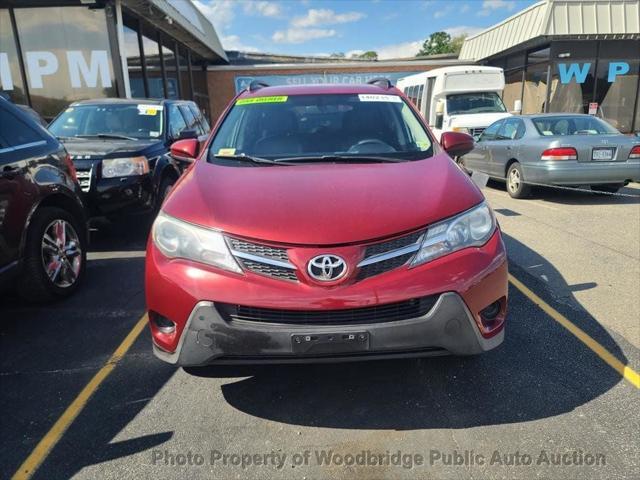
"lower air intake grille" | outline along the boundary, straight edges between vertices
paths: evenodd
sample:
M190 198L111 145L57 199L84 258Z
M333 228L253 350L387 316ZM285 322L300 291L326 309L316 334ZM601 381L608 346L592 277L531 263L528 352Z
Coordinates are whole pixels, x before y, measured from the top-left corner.
M340 325L363 324L390 322L416 318L427 314L435 304L439 296L434 295L400 302L354 309L307 311L271 309L238 305L217 303L216 307L218 311L227 322L237 320L269 323L311 325Z

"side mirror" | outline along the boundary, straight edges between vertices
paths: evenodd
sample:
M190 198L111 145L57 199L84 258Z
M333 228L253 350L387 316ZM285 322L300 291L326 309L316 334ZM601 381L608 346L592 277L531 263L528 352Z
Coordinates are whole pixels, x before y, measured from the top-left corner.
M194 129L183 129L175 140L196 139L198 138L198 132Z
M196 158L198 154L199 144L197 139L186 139L184 140L180 140L172 144L170 148L170 152L173 157L179 160L193 162Z
M473 137L465 133L459 132L443 132L441 138L441 144L444 150L452 157L457 157L462 156L470 152L475 146Z

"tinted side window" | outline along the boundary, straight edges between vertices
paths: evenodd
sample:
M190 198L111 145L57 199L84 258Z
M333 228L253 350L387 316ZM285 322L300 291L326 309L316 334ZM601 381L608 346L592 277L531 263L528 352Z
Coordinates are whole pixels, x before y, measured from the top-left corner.
M518 119L507 119L502 125L497 135L496 140L514 140L522 138L524 134L524 125L522 121Z
M31 125L19 118L7 109L3 108L0 108L0 132L10 148L32 143L46 141Z
M197 135L201 135L204 133L196 117L190 109L185 105L180 105L180 109L186 121L187 125L187 129L194 130L196 131Z
M481 136L479 140L480 141L494 140L503 122L504 121L500 120L490 125L490 126L485 129Z
M210 132L210 128L209 124L206 119L203 115L201 111L194 105L196 104L189 104L189 107L201 124L204 131L204 132L208 134Z
M187 129L187 125L183 116L176 104L170 104L168 109L169 135L173 138L177 138L183 130Z

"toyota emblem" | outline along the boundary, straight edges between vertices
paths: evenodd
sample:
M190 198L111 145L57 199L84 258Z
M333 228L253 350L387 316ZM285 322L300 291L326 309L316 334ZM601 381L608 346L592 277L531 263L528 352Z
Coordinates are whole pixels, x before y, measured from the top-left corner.
M314 257L308 262L308 273L314 280L325 282L334 281L343 277L347 272L347 266L345 260L338 256L334 255L325 254Z

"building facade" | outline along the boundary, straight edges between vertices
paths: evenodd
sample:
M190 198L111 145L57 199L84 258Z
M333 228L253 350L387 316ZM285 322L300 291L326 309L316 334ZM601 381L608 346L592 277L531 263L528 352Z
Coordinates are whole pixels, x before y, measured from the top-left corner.
M0 89L15 102L29 105L49 120L70 103L79 99L111 97L160 98L194 99L202 109L209 112L210 106L206 69L208 65L227 63L226 55L211 24L189 0L0 0Z
M464 64L454 55L444 55L433 58L404 59L384 61L367 61L351 59L341 59L322 57L299 57L249 53L238 56L228 51L231 65L212 65L208 67L208 77L209 91L217 93L211 96L211 111L214 118L221 114L228 103L235 95L255 80L261 81L269 85L285 85L331 83L364 83L376 77L384 77L395 83L398 79L415 73L445 66Z
M502 99L510 110L519 102L522 113L560 112L589 113L605 119L623 133L640 132L640 0L546 0L537 3L502 22L466 40L460 55L461 60L501 67L505 70L506 85Z

